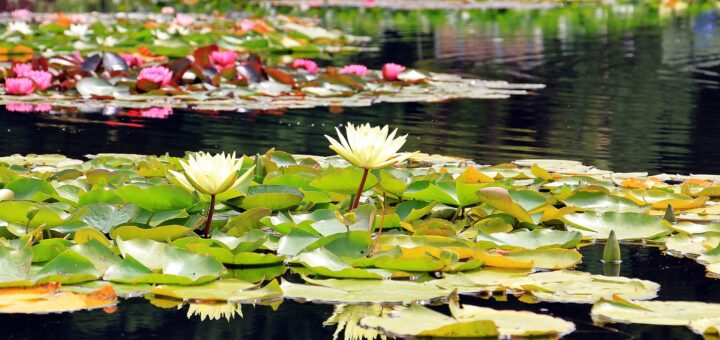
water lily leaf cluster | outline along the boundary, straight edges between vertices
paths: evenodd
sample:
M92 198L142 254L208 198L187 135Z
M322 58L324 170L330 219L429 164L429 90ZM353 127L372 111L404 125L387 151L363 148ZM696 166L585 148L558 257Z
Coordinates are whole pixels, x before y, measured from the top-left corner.
M0 288L25 289L60 283L64 292L82 295L109 285L119 297L147 296L154 305L174 308L190 302L192 315L215 318L241 316L241 303L277 304L284 299L351 306L373 304L385 306L372 315L361 315L358 308L349 319L333 318L338 327L357 327L388 335L437 335L448 336L491 335L562 335L572 330L571 323L525 312L501 312L473 306L458 307L448 316L417 304L450 303L460 294L516 294L526 302L591 303L622 299L633 305L655 297L660 286L652 281L597 275L572 270L583 258L578 249L589 242L603 242L613 230L621 242L652 242L710 263L717 263L718 227L685 217L696 209L708 209L704 216L713 216L714 197L698 195L702 190L686 191L689 186L715 187L714 180L664 175L622 174L590 168L576 162L527 160L485 167L468 160L417 154L391 168L370 170L356 209L350 208L363 173L338 157L297 156L272 149L264 154L240 157L239 173L250 172L245 180L217 196L208 238L201 237L210 198L180 185L170 171L182 171L179 157L108 154L91 155L84 161L57 155L15 155L0 158L0 189L12 192L0 205ZM431 318L426 328L407 329L397 318L411 320ZM523 326L506 322L514 318L529 318ZM667 221L666 211L672 211L677 222Z
M191 14L134 13L129 16L95 13L78 13L70 16L56 13L31 13L26 17L5 20L0 29L3 40L0 49L4 59L27 59L35 50L46 56L60 56L78 51L83 53L104 51L151 54L160 58L185 56L200 44L218 44L227 49L242 52L268 52L309 56L317 56L328 53L361 51L368 38L353 36L337 30L321 28L315 20L281 15L254 17L210 16Z
M0 93L0 104L4 104L11 111L46 111L54 109L71 109L80 105L89 108L109 105L139 109L156 109L146 112L141 110L139 115L152 118L163 118L169 115L172 108L194 108L200 110L282 110L290 108L309 108L319 106L346 107L368 106L380 102L434 102L457 98L500 99L515 95L524 95L545 87L540 84L513 84L508 82L465 78L456 75L424 72L408 68L391 79L381 71L364 69L362 73L347 73L344 68L332 66L319 67L312 61L302 59L276 64L269 64L256 55L240 54L214 44L195 48L185 56L159 61L147 60L143 66L126 63L121 56L113 52L81 55L77 54L48 58L40 56L21 63L0 62L5 80L4 92ZM49 77L42 87L19 88L9 83L19 79L30 79L32 72L39 72ZM105 59L117 60L120 66L114 67L104 63ZM312 63L313 67L296 65L298 60ZM229 61L216 57L230 54ZM19 65L30 68L34 71L24 71Z

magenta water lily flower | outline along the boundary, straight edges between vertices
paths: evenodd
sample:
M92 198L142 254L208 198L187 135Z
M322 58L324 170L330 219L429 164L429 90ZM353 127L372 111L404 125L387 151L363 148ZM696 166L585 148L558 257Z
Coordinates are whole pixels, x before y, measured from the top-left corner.
M20 20L25 21L29 19L30 17L31 12L29 10L25 9L18 9L11 12L11 16L16 20Z
M33 71L32 65L28 64L15 64L12 68L12 70L18 78L19 77L24 77L27 72Z
M249 31L254 29L256 25L256 24L254 20L244 19L240 21L240 27L242 31Z
M297 59L293 61L291 68L296 69L304 69L309 73L313 74L318 72L318 67L316 63L314 61L306 59Z
M182 13L178 13L180 14L177 14L174 20L174 23L180 26L184 27L188 27L192 25L194 23L195 19L192 15Z
M398 64L392 63L387 63L383 65L382 70L383 79L389 81L393 81L397 80L398 75L406 69L406 67Z
M159 84L163 87L168 86L172 78L172 71L165 67L158 66L156 67L149 67L141 70L137 78L139 80L144 79L154 83Z
M142 59L137 56L130 54L120 54L120 57L125 61L129 68L130 67L138 67L138 68L142 66Z
M161 9L161 13L165 15L170 15L174 14L175 11L173 7L167 6L166 6Z
M233 51L213 51L210 55L210 60L217 68L221 69L225 69L230 67L234 67L237 60L237 53Z
M347 65L343 67L340 71L341 74L353 74L362 77L366 76L368 69L366 66L357 64L353 64L351 65Z
M7 78L5 84L7 94L16 95L29 95L35 91L35 85L31 79L25 78Z
M52 74L46 71L29 71L24 73L23 77L28 78L34 82L35 86L39 89L43 91L50 87L52 82Z

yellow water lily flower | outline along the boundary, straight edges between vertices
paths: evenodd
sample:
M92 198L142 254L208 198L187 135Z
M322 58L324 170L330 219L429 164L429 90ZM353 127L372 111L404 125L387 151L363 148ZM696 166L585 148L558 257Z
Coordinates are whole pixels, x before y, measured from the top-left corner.
M251 175L254 167L250 169L240 176L239 172L242 166L242 161L235 158L235 153L226 155L224 153L213 155L203 152L199 152L189 156L189 160L186 162L181 159L180 163L184 171L183 173L171 170L170 172L179 183L189 190L196 190L204 194L214 196L237 186Z
M407 159L416 153L406 153L398 154L397 151L405 144L407 135L396 137L397 128L390 133L387 125L383 127L372 127L368 124L360 125L356 127L349 122L346 127L346 138L337 127L336 129L340 142L329 136L324 135L331 143L330 148L350 163L358 167L366 169L376 169L385 168Z

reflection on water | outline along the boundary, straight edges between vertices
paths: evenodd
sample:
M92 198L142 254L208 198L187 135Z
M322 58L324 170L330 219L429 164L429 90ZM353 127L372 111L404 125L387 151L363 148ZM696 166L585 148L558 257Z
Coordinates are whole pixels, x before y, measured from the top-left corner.
M275 307L259 305L232 306L233 312L218 306L204 307L171 304L156 302L150 303L142 297L122 301L111 315L101 310L84 312L48 315L7 315L0 318L0 326L8 339L33 339L57 337L78 339L87 338L104 338L143 339L159 337L168 338L174 337L186 339L331 339L337 323L322 324L333 314L333 306L309 303L302 304L288 300ZM623 260L620 272L622 276L651 280L662 285L657 300L688 300L712 302L720 302L720 287L715 280L704 277L704 267L691 260L661 255L659 249L636 246L622 245ZM610 324L604 325L594 324L590 317L590 304L534 303L530 304L522 302L513 296L491 298L485 297L461 296L462 303L501 309L527 310L559 317L575 323L578 330L571 334L567 339L586 339L589 335L596 339L628 339L632 338L667 339L692 338L693 334L684 327L666 327L643 325ZM603 246L599 244L582 248L583 262L577 269L603 275L603 264L599 261L602 257ZM223 316L222 312L235 315L230 321ZM445 307L438 305L437 310L443 311Z
M720 140L711 137L720 126L717 97L720 59L720 36L716 11L701 8L684 16L662 18L654 7L608 6L561 9L547 11L413 12L386 12L379 10L334 10L316 13L326 24L373 36L380 48L377 52L338 56L332 64L363 63L376 68L388 60L423 69L523 82L542 82L549 86L533 96L496 100L459 100L440 103L406 104L385 103L366 108L293 110L286 112L197 112L178 110L172 114L155 110L114 113L113 109L88 113L82 108L68 115L40 113L22 114L32 108L10 104L0 115L5 141L0 147L0 154L58 152L76 156L103 151L160 154L167 152L178 155L187 150L219 150L257 153L274 146L291 152L330 154L321 135L346 121L391 124L410 134L408 148L474 158L483 163L494 163L529 157L568 158L619 171L684 172L718 172ZM45 107L32 107L33 111L47 111Z

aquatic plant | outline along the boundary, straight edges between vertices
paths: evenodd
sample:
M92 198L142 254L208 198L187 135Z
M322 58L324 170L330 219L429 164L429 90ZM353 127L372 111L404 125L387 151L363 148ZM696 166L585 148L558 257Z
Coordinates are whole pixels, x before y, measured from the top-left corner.
M213 155L204 152L200 152L195 154L191 154L187 162L179 161L183 169L183 173L171 170L170 172L179 183L189 190L196 190L203 194L210 195L210 203L203 232L204 237L208 238L213 215L215 207L215 199L217 195L225 192L237 186L251 175L253 168L250 169L242 175L239 174L242 166L242 162L235 158L235 153L226 156L224 153Z
M367 123L356 127L349 122L345 128L345 135L338 129L336 129L340 142L329 136L324 135L331 143L330 148L350 163L358 167L363 169L363 175L353 202L351 206L353 210L357 207L366 182L369 170L386 168L411 157L418 152L412 153L398 154L397 151L405 144L407 135L395 137L397 129L388 134L389 130L388 126L380 127L372 127Z

